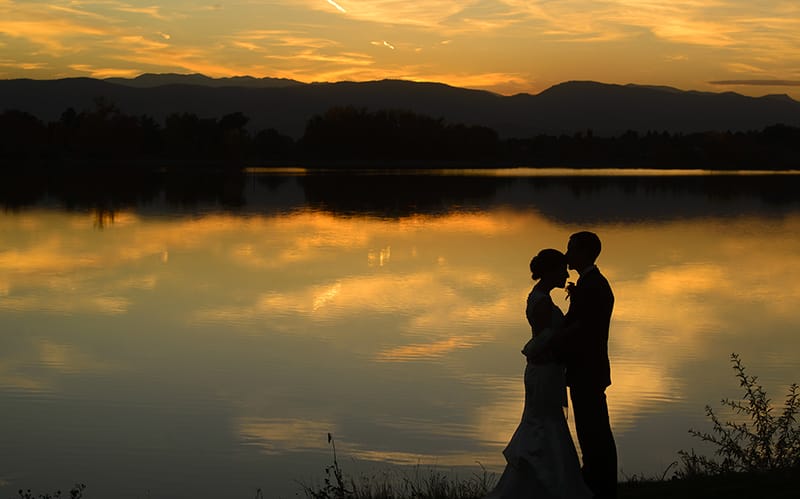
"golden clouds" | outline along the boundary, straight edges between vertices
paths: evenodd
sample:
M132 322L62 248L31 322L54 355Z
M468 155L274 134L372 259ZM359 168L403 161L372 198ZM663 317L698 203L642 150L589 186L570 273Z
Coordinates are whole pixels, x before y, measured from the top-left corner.
M122 4L121 4L114 7L116 11L138 14L151 17L155 19L163 21L169 19L161 12L161 8L157 6L140 6L140 7Z
M135 0L29 2L5 0L0 1L0 58L5 75L49 77L86 74L97 77L128 76L144 72L198 72L214 76L250 75L294 78L302 81L371 80L397 77L416 81L439 81L458 86L487 89L508 94L543 90L549 84L576 79L663 84L686 88L713 87L710 81L797 81L800 61L800 7L790 2L751 6L727 0L711 1L680 0L666 4L649 0L565 1L555 2L512 0L441 1L425 3L396 0L368 0L356 2L310 0L200 7L177 3L156 5ZM746 91L754 85L740 85Z
M67 67L75 72L87 74L94 78L109 78L114 77L133 78L139 75L139 71L135 69L115 68L102 68L84 64L71 64Z
M97 37L109 35L111 31L101 27L75 21L58 19L51 19L37 20L25 18L15 19L6 17L0 21L0 33L15 38L23 38L35 45L41 46L55 55L76 50L68 41L82 36Z

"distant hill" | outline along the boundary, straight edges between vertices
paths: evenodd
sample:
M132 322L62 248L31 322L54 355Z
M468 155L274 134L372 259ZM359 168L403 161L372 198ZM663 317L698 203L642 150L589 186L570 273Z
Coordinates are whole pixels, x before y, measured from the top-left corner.
M777 123L800 126L800 103L784 95L753 98L730 92L720 93L685 91L667 87L607 84L583 81L566 82L552 87L536 95L525 94L502 96L490 92L453 87L443 84L388 80L367 82L305 83L282 79L239 77L215 79L200 75L143 75L134 79L106 79L74 78L54 80L0 80L0 110L15 109L29 112L46 121L56 120L70 106L78 111L94 108L94 98L102 97L112 102L127 114L147 114L159 120L174 112L188 112L204 117L217 117L239 111L251 118L249 127L254 130L272 128L296 138L302 136L307 119L334 106L351 105L368 109L404 109L457 123L489 126L505 137L528 137L542 133L555 134L592 130L595 135L618 135L628 130L681 132L758 130Z

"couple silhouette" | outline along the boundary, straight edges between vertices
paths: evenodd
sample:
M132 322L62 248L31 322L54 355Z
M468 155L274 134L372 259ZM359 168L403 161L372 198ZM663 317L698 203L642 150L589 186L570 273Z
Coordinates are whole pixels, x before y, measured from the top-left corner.
M524 376L525 400L521 421L503 452L507 465L496 486L486 499L548 498L559 499L615 499L617 487L617 452L610 426L605 390L611 384L608 351L609 325L614 303L613 292L607 280L594 263L601 252L601 241L595 233L584 231L570 235L566 255L555 249L542 249L530 262L531 278L536 281L527 299L526 315L532 330L532 337L521 350L527 360ZM577 436L582 455L582 468L562 408L567 406L567 386L569 390ZM570 303L566 315L551 301L550 292L555 288L566 288ZM580 276L576 284L568 283L569 269L576 270Z

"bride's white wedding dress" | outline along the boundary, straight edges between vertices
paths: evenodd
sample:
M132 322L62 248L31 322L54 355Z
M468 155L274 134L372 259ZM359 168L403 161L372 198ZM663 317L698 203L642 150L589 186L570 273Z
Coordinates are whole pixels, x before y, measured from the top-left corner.
M592 494L582 480L578 457L562 408L566 402L566 389L563 365L554 361L552 356L545 355L546 361L528 362L524 373L525 402L521 421L503 453L508 463L496 486L486 499L548 498L557 499L591 499ZM547 294L534 289L528 297L527 314L530 323L533 307L541 300L547 300L552 308L552 326L536 336L532 348L537 353L546 351L553 334L563 326L564 315Z

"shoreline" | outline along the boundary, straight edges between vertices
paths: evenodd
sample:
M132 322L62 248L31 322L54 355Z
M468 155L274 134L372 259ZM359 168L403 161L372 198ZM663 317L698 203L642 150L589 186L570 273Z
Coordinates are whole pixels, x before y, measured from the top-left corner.
M384 160L303 160L259 161L235 163L215 160L193 160L150 159L146 160L68 160L51 163L43 162L18 162L0 160L0 176L20 176L32 174L52 174L56 175L90 173L123 174L192 174L196 173L219 174L244 174L273 173L280 174L337 173L400 173L431 172L518 173L526 171L546 173L559 176L602 174L608 176L680 175L727 174L733 175L800 174L800 164L794 167L759 168L736 165L725 166L673 165L624 164L600 162L591 164L566 162L562 163L535 164L501 161Z

